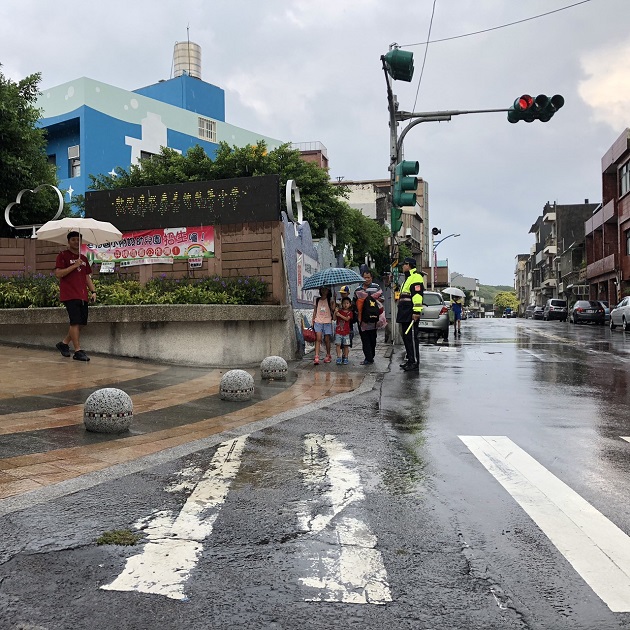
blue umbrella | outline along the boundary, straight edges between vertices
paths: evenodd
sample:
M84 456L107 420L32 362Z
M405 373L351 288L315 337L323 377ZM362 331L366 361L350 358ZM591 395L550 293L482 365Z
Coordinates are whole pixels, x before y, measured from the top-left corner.
M314 289L323 286L333 286L343 284L350 284L363 283L364 279L353 270L345 268L327 268L317 272L306 280L303 285L303 290Z

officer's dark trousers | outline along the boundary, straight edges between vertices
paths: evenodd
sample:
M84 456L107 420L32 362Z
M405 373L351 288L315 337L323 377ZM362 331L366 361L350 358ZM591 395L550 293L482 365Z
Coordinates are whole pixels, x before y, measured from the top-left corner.
M377 330L368 330L362 331L359 323L359 330L361 338L362 344L362 348L364 356L366 361L370 362L374 361L376 347L377 337Z
M406 332L411 322L400 324L401 328L401 333L407 356L407 362L419 364L419 344L418 323L415 321L411 329L408 333Z

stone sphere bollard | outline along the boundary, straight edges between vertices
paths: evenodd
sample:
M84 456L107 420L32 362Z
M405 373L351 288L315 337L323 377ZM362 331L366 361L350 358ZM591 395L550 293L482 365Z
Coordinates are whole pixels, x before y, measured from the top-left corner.
M285 380L287 375L288 367L287 362L282 357L276 356L269 356L262 360L260 367L262 379L272 379Z
M86 430L94 432L116 434L128 431L133 419L133 404L129 395L120 389L112 388L103 388L92 393L87 399L84 406L84 422Z
M226 372L222 377L220 383L220 397L222 400L235 401L243 401L252 399L254 391L254 379L249 373L243 370L236 369Z

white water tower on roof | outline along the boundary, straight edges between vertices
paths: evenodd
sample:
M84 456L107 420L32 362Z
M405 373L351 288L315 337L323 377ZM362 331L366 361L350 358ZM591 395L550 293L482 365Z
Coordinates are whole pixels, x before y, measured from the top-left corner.
M173 59L174 77L178 77L184 74L201 79L201 48L198 44L188 41L183 42L176 42L174 48Z

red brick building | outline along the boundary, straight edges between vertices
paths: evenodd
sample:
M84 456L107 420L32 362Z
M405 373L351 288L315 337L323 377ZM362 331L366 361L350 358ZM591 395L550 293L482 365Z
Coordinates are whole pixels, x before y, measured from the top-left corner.
M585 223L585 239L587 270L587 280L590 286L590 299L608 300L611 304L615 304L625 295L630 293L630 129L626 128L602 158L602 206Z

